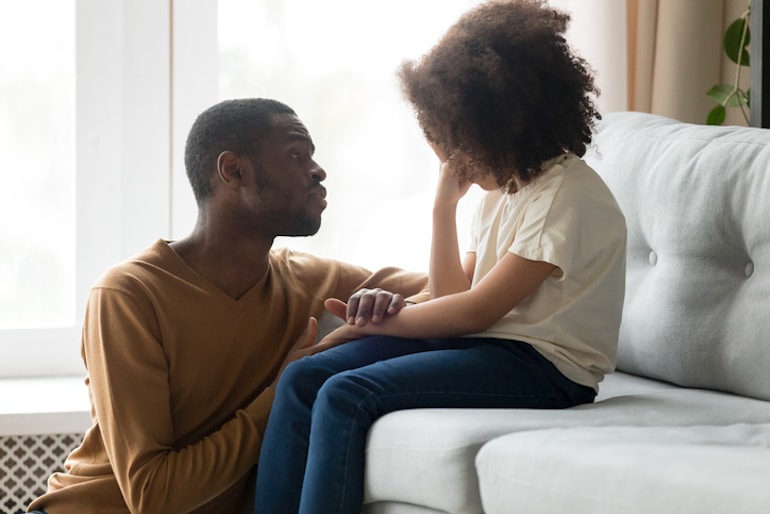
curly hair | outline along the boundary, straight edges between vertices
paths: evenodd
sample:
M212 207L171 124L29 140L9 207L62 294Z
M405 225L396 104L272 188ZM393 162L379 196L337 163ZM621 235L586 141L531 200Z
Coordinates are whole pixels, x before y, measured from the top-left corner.
M212 193L212 178L217 165L218 156L225 151L248 155L254 160L260 142L272 126L272 116L276 114L286 114L295 115L295 111L288 106L275 100L262 98L247 98L222 101L209 108L199 115L193 124L186 141L184 160L187 174L198 206L202 206Z
M501 188L511 192L516 189L514 175L525 182L538 175L544 162L566 152L583 156L591 140L596 120L602 119L592 99L599 94L588 63L573 53L564 36L570 20L569 15L549 7L544 0L492 0L480 5L463 15L431 50L419 60L403 62L398 71L404 95L410 101L427 140L447 150L451 163L461 153L468 156L471 164L458 168L458 173L469 177L493 174Z

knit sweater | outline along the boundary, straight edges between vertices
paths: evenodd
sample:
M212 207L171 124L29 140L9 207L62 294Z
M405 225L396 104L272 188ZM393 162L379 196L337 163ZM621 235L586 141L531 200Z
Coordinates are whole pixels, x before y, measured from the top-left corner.
M53 474L48 483L48 492L30 504L30 510L45 509L49 514L90 513L252 513L256 464L274 392L270 386L289 350L305 329L309 317L321 315L324 299L332 297L345 300L360 287L380 287L409 296L419 293L426 285L426 276L389 267L373 274L364 268L285 249L270 251L268 273L251 289L236 301L195 272L161 239L145 252L109 270L92 289L87 305L81 348L92 409L93 426L88 430L81 445L67 457L64 473Z

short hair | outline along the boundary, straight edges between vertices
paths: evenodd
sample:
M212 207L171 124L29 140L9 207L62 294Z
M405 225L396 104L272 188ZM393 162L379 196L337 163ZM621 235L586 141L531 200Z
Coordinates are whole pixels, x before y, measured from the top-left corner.
M231 151L240 155L246 154L254 158L259 149L259 144L273 125L272 116L278 114L296 114L293 109L276 100L261 98L225 100L212 106L200 114L193 124L187 138L184 157L186 172L198 205L202 206L212 193L212 178L216 170L218 156L225 151Z
M451 153L462 152L469 156L472 165L462 173L482 175L493 173L502 189L513 190L513 174L526 181L540 173L543 162L569 151L583 157L591 140L596 120L602 119L592 99L600 93L594 84L593 73L586 61L573 54L564 36L570 20L569 15L548 6L544 0L493 0L477 6L462 16L430 51L419 60L403 62L398 72L404 95L413 105L418 122L428 140L446 148Z

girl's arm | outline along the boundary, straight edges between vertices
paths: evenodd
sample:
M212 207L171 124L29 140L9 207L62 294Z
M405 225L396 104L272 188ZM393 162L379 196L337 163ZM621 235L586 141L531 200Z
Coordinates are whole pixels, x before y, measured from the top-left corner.
M432 240L429 276L430 290L432 299L468 290L472 282L473 264L475 260L475 253L472 264L468 262L468 257L461 263L458 241L456 222L456 212L458 202L467 192L471 184L468 180L460 180L452 174L452 169L448 163L442 161L433 211L433 217ZM434 148L438 156L440 151Z
M371 324L361 327L345 325L328 336L332 341L341 342L369 335L388 335L410 338L455 337L484 331L533 293L556 268L553 264L526 259L509 252L475 287L462 292L445 296L420 304L405 307L397 314L387 318L377 325ZM344 317L345 304L337 300L327 300L326 307L333 313Z

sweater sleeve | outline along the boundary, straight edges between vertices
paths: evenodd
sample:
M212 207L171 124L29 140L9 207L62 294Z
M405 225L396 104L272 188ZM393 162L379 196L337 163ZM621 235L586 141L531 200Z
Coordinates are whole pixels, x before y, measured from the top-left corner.
M354 287L351 293L363 288L372 288L377 287L402 294L408 302L419 303L426 301L430 298L429 283L428 285L427 275L420 273L410 272L397 268L390 267L383 268L367 276L362 283Z
M351 295L362 288L379 288L402 294L409 302L420 303L430 298L430 292L427 274L405 270L393 267L382 268L374 272L360 266L332 259L326 259L299 252L291 252L289 258L300 264L303 270L301 274L304 278L305 286L311 290L320 292L327 297L339 299L346 302Z
M267 388L218 429L202 439L185 447L175 447L170 397L168 364L161 342L160 331L151 305L127 292L104 288L97 288L92 291L87 308L83 336L83 356L88 372L91 397L109 459L126 504L131 512L189 512L213 499L248 472L256 463L273 397L273 389Z

